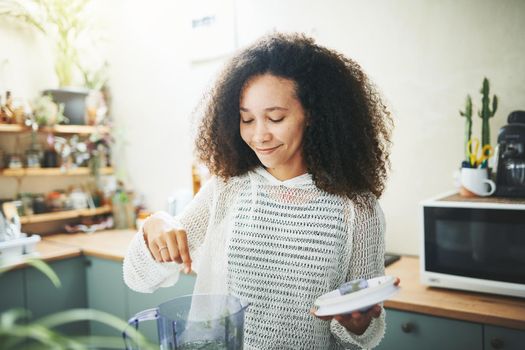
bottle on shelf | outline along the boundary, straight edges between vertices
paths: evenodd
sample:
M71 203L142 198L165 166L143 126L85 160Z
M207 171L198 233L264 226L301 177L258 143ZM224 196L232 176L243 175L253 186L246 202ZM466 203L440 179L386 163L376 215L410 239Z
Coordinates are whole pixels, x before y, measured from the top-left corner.
M196 195L198 191L199 191L201 187L210 177L211 176L209 171L207 167L203 164L198 163L194 162L192 165L192 177L193 191L193 195Z

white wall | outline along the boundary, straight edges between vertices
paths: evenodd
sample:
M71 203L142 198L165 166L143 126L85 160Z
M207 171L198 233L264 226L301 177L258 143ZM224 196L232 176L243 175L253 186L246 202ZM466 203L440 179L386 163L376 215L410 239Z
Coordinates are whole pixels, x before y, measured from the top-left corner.
M392 157L393 169L386 193L381 200L387 219L387 250L400 253L419 254L418 201L454 188L452 174L458 168L463 155L464 120L458 115L467 93L472 94L476 110L480 103L479 89L484 75L490 79L492 92L499 96L500 104L497 114L491 122L493 145L498 131L511 110L524 109L525 53L522 25L525 21L525 2L518 0L497 1L493 0L429 1L405 0L381 1L318 0L312 1L236 0L237 43L241 46L272 30L301 31L314 36L321 44L337 49L358 61L383 93L393 113L396 124ZM202 93L223 63L223 58L197 64L191 64L188 39L190 9L186 8L187 2L160 1L113 1L100 4L101 12L110 19L113 42L111 47L113 111L117 126L117 133L127 140L127 148L118 152L118 161L130 185L145 196L151 209L164 209L167 196L176 189L191 186L190 170L192 143L190 132L190 115ZM21 92L42 89L42 77L34 73L48 68L48 64L35 59L24 61L29 48L41 51L43 47L25 32L0 26L0 46L17 41L10 53L28 65L19 85ZM475 117L475 134L479 135L480 119ZM0 62L7 53L2 49Z

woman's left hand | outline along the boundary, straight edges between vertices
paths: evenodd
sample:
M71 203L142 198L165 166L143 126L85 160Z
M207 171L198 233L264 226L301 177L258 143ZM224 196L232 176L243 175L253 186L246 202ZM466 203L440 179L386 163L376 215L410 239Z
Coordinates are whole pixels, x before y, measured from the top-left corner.
M357 335L362 335L370 325L372 318L376 318L380 316L382 308L379 304L376 304L366 311L367 312L353 311L352 313L335 315L327 316L316 316L315 313L315 309L311 309L310 312L311 314L323 320L329 320L334 319L337 321L349 331ZM399 285L401 279L396 278L394 285Z
M325 320L329 320L334 319L337 321L349 331L355 334L360 335L364 333L370 324L372 320L372 318L376 318L380 316L382 308L378 303L365 312L355 311L351 313L347 314L334 315L330 316L316 316L314 313L314 309L310 310L312 314L320 319Z

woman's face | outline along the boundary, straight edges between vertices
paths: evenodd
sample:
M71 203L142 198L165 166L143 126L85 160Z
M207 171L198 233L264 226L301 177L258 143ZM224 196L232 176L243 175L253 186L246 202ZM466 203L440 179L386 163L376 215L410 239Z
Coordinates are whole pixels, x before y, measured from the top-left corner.
M292 80L281 78L268 74L264 74L250 79L246 84L241 93L240 104L240 133L242 138L250 148L254 151L261 162L274 177L281 180L289 179L306 173L306 165L303 158L302 151L303 138L305 126L305 116L303 108L295 93L295 85Z

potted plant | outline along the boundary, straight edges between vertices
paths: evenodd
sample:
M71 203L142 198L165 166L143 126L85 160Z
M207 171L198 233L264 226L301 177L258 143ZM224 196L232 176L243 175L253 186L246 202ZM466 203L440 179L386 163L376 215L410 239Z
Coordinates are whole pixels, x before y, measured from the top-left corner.
M107 325L120 331L126 330L126 334L137 344L142 348L152 350L156 347L149 342L144 336L133 328L128 326L127 322L105 312L91 309L73 309L61 311L36 320L30 320L30 311L23 309L10 309L0 313L0 342L2 350L19 349L69 349L86 350L95 348L114 349L122 349L123 341L120 337L82 336L71 336L65 335L54 329L59 326L80 321L96 321ZM22 262L37 269L49 278L56 288L61 288L60 279L48 264L39 259L27 258ZM0 279L2 274L10 270L10 268L0 268Z
M481 136L481 148L483 148L490 145L490 126L489 121L496 113L498 105L498 97L493 94L492 103L492 107L491 109L490 88L489 80L485 77L483 80L480 92L482 96L481 102L481 109L478 110L478 116L482 119ZM465 111L459 111L460 115L465 118L465 140L464 144L465 160L468 164L471 153L476 151L471 148L472 132L472 126L473 122L472 117L473 112L472 103L472 99L470 95L467 95L465 106Z
M82 63L82 57L86 57L86 51L96 50L97 31L93 23L89 21L87 16L89 0L55 0L51 1L35 0L28 0L25 7L21 2L7 0L0 3L0 16L6 17L17 20L32 27L41 32L51 41L54 49L55 59L54 68L58 81L59 89L47 89L43 94L50 94L57 103L64 103L64 114L71 124L85 124L85 100L89 93L90 89L100 89L105 82L106 77L105 73L106 65L100 64L96 67L90 67ZM84 45L84 49L79 48Z

